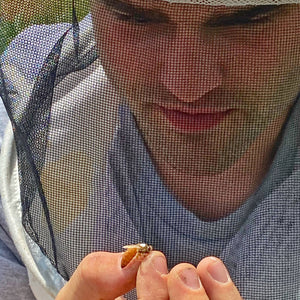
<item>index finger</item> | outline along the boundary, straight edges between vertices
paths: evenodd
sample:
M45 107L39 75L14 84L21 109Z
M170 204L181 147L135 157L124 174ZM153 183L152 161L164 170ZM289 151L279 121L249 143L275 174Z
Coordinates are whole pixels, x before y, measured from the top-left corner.
M90 254L84 258L74 273L69 281L57 296L56 300L63 300L86 299L92 300L107 299L111 300L125 294L135 287L136 275L141 262L138 260L131 261L125 268L121 268L121 261L123 253L96 252Z

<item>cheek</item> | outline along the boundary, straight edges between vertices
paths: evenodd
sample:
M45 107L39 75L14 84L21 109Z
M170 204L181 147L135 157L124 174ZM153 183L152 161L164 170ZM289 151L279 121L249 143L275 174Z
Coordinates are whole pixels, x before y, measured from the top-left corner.
M237 87L242 91L257 94L258 92L261 97L267 97L279 95L286 96L290 93L289 97L295 95L299 89L300 50L298 34L291 32L287 35L287 30L275 28L269 31L258 34L250 42L246 43L242 42L230 45L231 49L226 53L231 53L228 59L229 65L225 68L227 72L225 81L228 86Z
M231 57L227 59L230 65L227 69L229 74L225 74L232 80L231 84L238 83L246 86L252 90L257 90L258 91L266 87L266 81L270 80L272 76L274 76L276 72L278 76L280 65L280 60L278 60L278 54L272 42L262 41L263 44L251 45L236 45L229 53L231 53Z
M115 80L120 80L122 81L116 84L124 84L128 85L140 83L140 84L155 80L155 72L154 70L157 66L158 52L159 54L157 40L151 39L151 36L138 32L142 30L134 30L131 25L123 25L115 21L113 22L111 17L98 24L94 24L96 35L96 39L99 51L100 58L105 69Z

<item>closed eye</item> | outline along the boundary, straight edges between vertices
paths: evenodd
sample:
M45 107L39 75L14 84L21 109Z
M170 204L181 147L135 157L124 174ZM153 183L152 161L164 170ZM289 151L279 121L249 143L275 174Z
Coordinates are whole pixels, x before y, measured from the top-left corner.
M249 25L259 23L265 23L271 20L278 13L279 13L283 5L269 5L267 6L255 6L249 9L245 10L241 10L229 15L222 15L218 17L214 17L206 22L206 26L213 27L225 26L244 25Z
M211 22L207 22L206 25L211 27L230 26L243 25L261 23L265 23L271 20L271 15L267 14L263 15L259 15L251 18L240 17L230 18L223 18L217 21Z
M156 23L160 21L156 20L154 19L156 18L146 16L142 14L131 14L120 11L114 10L112 10L112 12L118 20L135 24L139 25L143 25L151 23Z

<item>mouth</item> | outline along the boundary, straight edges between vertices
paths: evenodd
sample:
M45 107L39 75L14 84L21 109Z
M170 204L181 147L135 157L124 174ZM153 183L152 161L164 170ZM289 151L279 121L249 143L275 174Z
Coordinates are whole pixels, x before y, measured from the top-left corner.
M167 108L162 106L158 106L159 111L161 112L175 130L185 133L195 133L214 128L218 126L233 110L231 109L201 109L196 111L187 109L177 109Z

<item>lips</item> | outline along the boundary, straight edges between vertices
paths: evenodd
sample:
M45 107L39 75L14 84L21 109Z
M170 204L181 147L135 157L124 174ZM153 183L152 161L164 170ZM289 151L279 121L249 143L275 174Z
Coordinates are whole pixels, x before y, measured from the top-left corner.
M160 106L159 105L159 109L165 117L171 124L173 128L182 132L193 133L214 128L219 124L229 115L232 110L230 109L216 110L218 109L203 109L195 111L196 110L182 109L183 110L175 109L171 109Z

